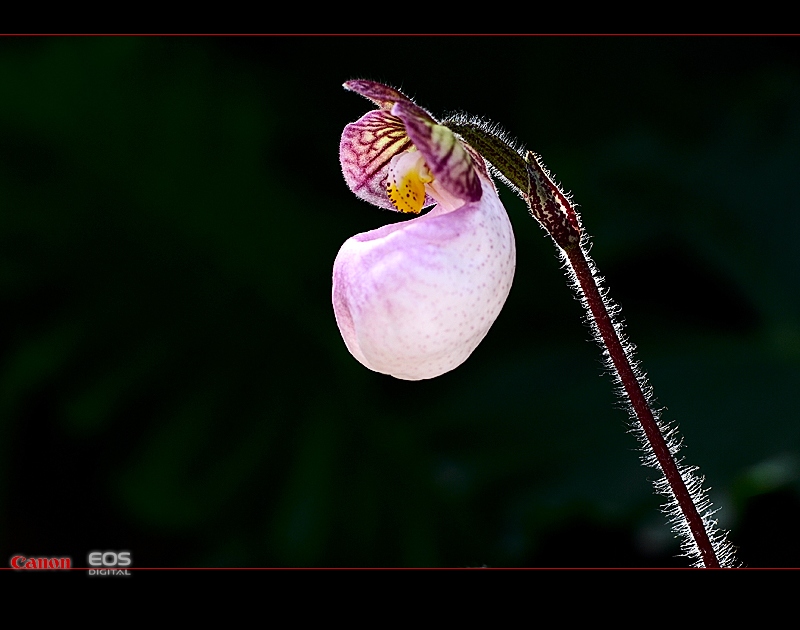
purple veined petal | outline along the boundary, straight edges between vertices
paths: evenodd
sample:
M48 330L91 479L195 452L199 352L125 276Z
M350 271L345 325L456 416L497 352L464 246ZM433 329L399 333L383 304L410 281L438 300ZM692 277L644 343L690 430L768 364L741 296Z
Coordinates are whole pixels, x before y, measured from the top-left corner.
M476 201L481 198L482 187L473 158L450 129L439 124L422 109L411 102L401 101L393 106L391 112L405 124L405 130L416 148L425 156L426 164L440 185L450 194L465 201Z
M397 210L388 197L386 189L389 164L392 157L409 149L413 146L400 119L385 110L372 110L357 121L346 126L343 132L340 144L340 162L345 180L349 188L360 198L376 206L396 211ZM432 205L435 201L427 196L423 206Z
M483 193L480 201L468 203L453 211L443 212L437 207L427 214L405 222L390 225L352 237L341 248L334 264L332 297L336 320L346 345L355 358L372 370L410 381L432 378L458 367L473 352L499 314L511 287L515 268L515 245L511 224L491 181L482 179Z
M380 83L367 80L352 80L344 83L343 87L348 90L358 93L371 101L383 109L391 109L392 105L399 101L404 101L411 102L411 100L400 91Z

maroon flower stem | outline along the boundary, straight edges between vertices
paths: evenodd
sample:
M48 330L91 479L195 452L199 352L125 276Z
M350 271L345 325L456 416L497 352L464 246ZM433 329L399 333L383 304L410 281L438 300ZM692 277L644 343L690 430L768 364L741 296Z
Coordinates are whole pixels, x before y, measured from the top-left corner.
M672 492L687 522L706 568L719 568L720 564L703 523L675 461L660 430L615 328L597 284L589 262L582 247L574 246L564 250L577 278L594 322L607 350L637 418L650 444Z

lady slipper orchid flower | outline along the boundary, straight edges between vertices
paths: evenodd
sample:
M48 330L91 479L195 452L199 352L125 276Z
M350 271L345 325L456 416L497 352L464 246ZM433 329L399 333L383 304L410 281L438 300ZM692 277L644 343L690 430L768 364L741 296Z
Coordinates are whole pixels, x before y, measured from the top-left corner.
M437 204L424 215L354 236L343 244L334 262L332 299L336 320L347 347L356 359L372 370L406 380L418 380L436 377L459 366L472 353L498 316L510 290L515 268L516 253L512 227L482 157L402 93L382 84L362 80L344 83L345 88L365 96L379 107L344 128L340 146L340 160L346 183L358 197L382 208L418 215L423 207Z
M489 176L483 153L507 184L524 199L533 216L552 238L560 253L572 288L576 291L633 420L633 429L643 445L643 463L664 472L654 485L669 501L666 507L687 555L696 557L698 567L734 566L733 550L725 535L716 531L709 502L694 469L675 459L680 443L674 427L660 421L647 379L633 358L634 346L623 337L617 310L601 288L596 269L588 254L588 240L575 207L536 154L513 145L490 122L459 117L442 124L396 89L368 81L350 81L343 86L371 100L378 108L345 127L340 144L340 159L346 183L357 196L380 207L418 215L423 207L436 204L427 214L352 237L340 249L333 268L333 304L337 323L348 349L365 367L406 380L433 378L460 365L477 346L499 314L509 292L515 269L515 244L510 222Z

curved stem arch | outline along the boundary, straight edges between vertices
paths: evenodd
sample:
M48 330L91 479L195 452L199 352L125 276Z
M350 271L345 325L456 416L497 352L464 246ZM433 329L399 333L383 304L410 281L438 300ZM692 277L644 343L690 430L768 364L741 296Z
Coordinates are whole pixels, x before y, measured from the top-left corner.
M675 427L662 422L652 404L652 389L634 357L635 346L624 337L619 312L600 285L600 279L588 254L588 240L579 215L571 199L554 180L539 156L516 146L497 125L475 118L460 116L444 122L451 130L460 135L488 161L498 176L524 199L532 215L552 238L565 261L571 284L587 313L587 319L630 412L634 429L643 447L643 464L661 470L663 476L654 483L657 492L669 499L665 509L675 531L682 539L682 549L686 555L696 560L696 566L715 568L735 566L734 552L725 532L717 532L710 502L702 485L704 479L695 475L696 467L686 466L676 457L680 444Z

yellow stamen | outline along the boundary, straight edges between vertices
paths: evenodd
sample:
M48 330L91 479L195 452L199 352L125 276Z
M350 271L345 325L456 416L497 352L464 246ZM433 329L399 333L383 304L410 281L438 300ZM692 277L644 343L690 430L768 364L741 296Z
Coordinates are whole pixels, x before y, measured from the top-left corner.
M418 152L414 150L393 157L390 163L387 180L387 194L392 203L400 212L418 214L422 209L426 196L425 184L433 181L433 177L425 165L423 156Z

